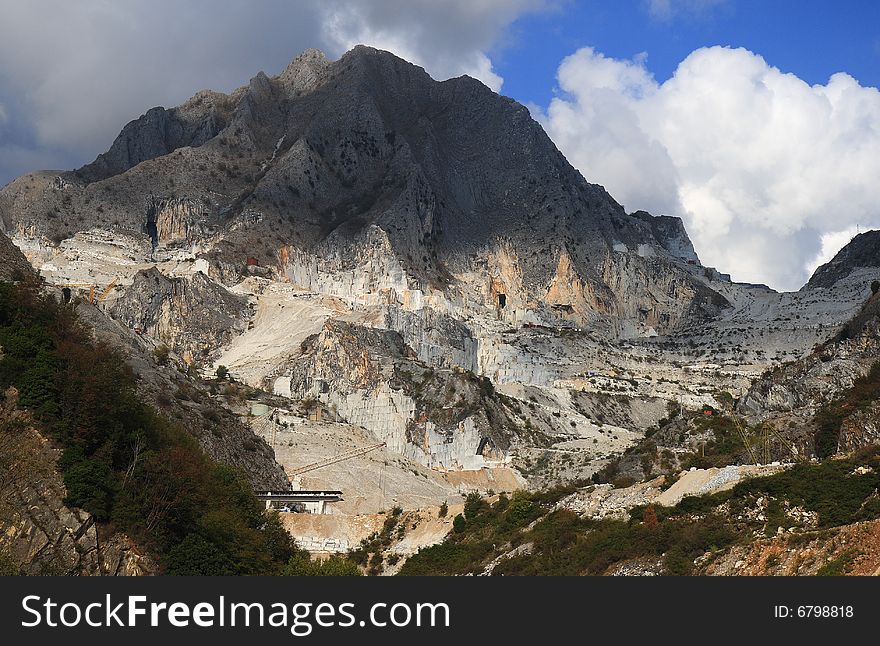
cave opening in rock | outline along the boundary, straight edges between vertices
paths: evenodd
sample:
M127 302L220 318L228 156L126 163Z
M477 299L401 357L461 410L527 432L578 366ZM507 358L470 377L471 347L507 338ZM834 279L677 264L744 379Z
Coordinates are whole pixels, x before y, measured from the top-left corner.
M150 207L147 212L144 227L144 232L150 237L152 246L155 250L159 242L158 238L157 215L157 211L155 207Z
M506 294L502 293L497 294L498 302L499 307L503 309L506 305Z

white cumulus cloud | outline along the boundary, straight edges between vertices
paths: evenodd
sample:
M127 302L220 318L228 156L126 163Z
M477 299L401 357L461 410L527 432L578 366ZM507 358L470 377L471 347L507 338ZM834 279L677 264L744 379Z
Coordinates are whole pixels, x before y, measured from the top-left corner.
M822 252L823 236L855 226L880 226L880 91L862 85L845 73L834 74L825 84L813 85L769 65L763 58L744 49L713 47L696 50L682 61L671 78L659 84L647 70L645 54L630 60L615 60L587 47L564 59L558 71L560 94L538 116L558 146L588 179L602 184L631 211L638 208L683 216L701 257L742 281L765 282L780 289L795 289L804 283L817 255ZM823 243L831 244L839 238L827 237Z
M500 91L503 80L496 72L487 53L507 27L523 13L543 8L546 3L542 0L450 0L441 3L434 0L377 0L355 3L334 0L324 3L323 35L336 51L345 51L362 42L394 52L407 60L423 67L436 78L443 79L466 74L480 80L495 91Z
M853 239L858 233L866 230L866 226L854 225L842 230L823 233L820 240L821 247L817 255L807 262L805 266L806 271L811 274L820 266L832 260L839 250Z

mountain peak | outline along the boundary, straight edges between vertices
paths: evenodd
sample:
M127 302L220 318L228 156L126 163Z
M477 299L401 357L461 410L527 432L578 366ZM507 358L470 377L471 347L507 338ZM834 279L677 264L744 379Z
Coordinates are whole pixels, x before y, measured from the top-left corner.
M284 85L300 91L312 87L331 63L322 51L314 48L306 50L292 60L286 68L277 78Z
M805 287L829 287L839 280L843 279L857 269L880 267L880 230L873 230L857 235L838 252L831 261L817 268Z
M622 330L621 334L662 333L715 312L721 299L706 296L706 287L680 265L697 259L679 219L628 215L601 187L589 183L572 167L524 107L467 76L439 83L424 70L389 52L361 45L332 62L319 50L306 50L274 79L260 73L229 95L207 92L177 108L156 108L126 126L109 151L75 174L76 183L62 197L53 191L45 204L36 204L23 194L0 195L8 203L9 221L49 236L110 227L136 233L159 231L152 239L155 246L210 243L216 261L228 267L254 256L288 258L291 250L314 257L364 258L379 244L383 260L392 259L406 289L447 288L456 275L490 311L517 303L547 320ZM65 219L43 217L51 200L59 200ZM482 281L489 281L502 296L490 296ZM288 271L289 262L281 261L278 272ZM658 291L672 295L657 302ZM550 286L577 285L561 291Z

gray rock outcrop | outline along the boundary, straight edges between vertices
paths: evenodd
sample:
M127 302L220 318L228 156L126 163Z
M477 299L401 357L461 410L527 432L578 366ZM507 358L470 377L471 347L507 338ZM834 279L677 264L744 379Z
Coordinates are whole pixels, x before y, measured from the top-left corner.
M24 255L6 235L0 230L0 280L4 281L15 280L20 280L28 276L34 276L34 271Z
M167 277L155 267L137 273L131 286L126 289L122 297L112 302L110 309L111 316L135 329L148 334L185 358L190 363L197 359L203 362L212 351L221 347L245 328L248 311L246 299L232 293L201 272L196 272L187 277Z

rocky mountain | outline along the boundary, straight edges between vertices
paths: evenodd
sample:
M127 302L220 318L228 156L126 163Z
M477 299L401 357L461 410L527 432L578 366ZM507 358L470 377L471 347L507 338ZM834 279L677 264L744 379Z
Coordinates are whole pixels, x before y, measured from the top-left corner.
M0 189L0 226L52 286L73 289L95 328L116 336L142 364L162 344L181 373L213 375L221 365L230 371L236 413L247 421L255 403L273 404L260 434L273 445L279 433L288 440L284 455L325 454L328 446L345 447L354 427L363 446L382 441L404 463L445 473L481 474L515 470L534 487L587 478L629 449L625 473L648 477L642 461L645 433L656 433L653 453L671 469L712 433L691 420L705 406L721 409L740 398L739 411L757 418L777 406L815 411L867 371L868 340L864 358L846 365L858 342L838 345L841 369L830 379L820 358L801 374L794 367L858 313L880 273L875 232L858 237L796 293L778 293L763 285L738 284L715 268L703 266L679 218L627 212L600 186L590 183L570 165L524 107L465 76L437 83L421 69L386 52L358 46L334 62L310 49L274 78L261 73L230 94L204 91L177 108L154 108L125 126L109 150L79 170L31 172ZM153 399L194 422L203 416L199 441L208 454L252 469L254 482L279 483L283 477L263 443L251 451L231 446L254 446L246 429L223 414L232 441L218 440L212 415L195 405L218 397L164 371L150 382ZM776 368L791 371L790 389L752 384ZM486 479L475 476L475 488L496 489ZM364 499L386 500L377 489ZM320 451L306 439L322 437Z
M742 411L758 415L765 415L776 412L793 411L808 415L814 413L819 406L833 399L842 392L851 387L857 378L865 375L873 364L880 359L880 300L875 293L866 303L856 316L842 327L836 335L799 360L780 366L755 382L739 403Z
M850 451L880 442L880 404L877 400L877 386L880 379L880 292L875 291L856 315L839 329L837 334L803 357L770 370L752 385L739 402L739 410L755 419L769 422L781 433L802 447L804 453L823 457L841 451Z
M394 289L400 301L412 291L469 309L514 311L513 320L532 317L604 326L612 333L630 335L648 327L664 332L719 311L726 301L680 268L696 257L679 222L669 217L656 222L646 214L628 215L601 187L587 183L559 152L525 108L465 76L438 84L421 69L385 52L359 46L333 63L314 50L302 54L278 77L257 76L230 95L202 92L177 109L154 108L125 127L108 152L80 170L68 173L32 173L13 182L0 193L0 210L5 228L34 246L96 228L149 236L155 254L183 245L201 244L195 256L207 258L224 283L235 282L250 256L271 267L278 274L311 288L321 272L357 272L370 290Z

